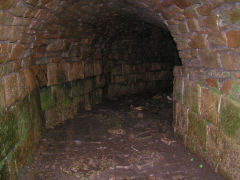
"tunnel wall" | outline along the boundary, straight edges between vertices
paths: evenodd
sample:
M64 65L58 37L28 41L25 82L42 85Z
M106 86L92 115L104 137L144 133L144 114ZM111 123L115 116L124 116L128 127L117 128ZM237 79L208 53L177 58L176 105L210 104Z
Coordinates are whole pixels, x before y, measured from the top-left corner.
M167 45L165 40L169 38L169 34L164 33L164 37L160 37L156 32L144 39L145 35L140 32L139 43L133 40L137 37L128 36L128 38L115 39L119 34L122 24L129 23L124 21L117 21L112 17L103 20L99 19L93 23L79 22L71 16L74 9L78 13L80 8L86 4L82 0L78 6L72 1L57 1L17 0L0 1L0 67L1 71L0 86L0 179L17 179L22 167L31 160L31 155L34 151L45 128L52 128L67 119L73 118L79 107L90 111L92 106L99 103L104 99L122 95L153 90L165 89L172 85L173 74L172 76L173 62L169 63L169 58L178 59L177 52L172 53L171 48L174 48L174 44ZM145 52L152 54L150 58ZM94 12L97 5L93 4ZM165 57L161 54L166 51ZM84 13L88 9L84 7ZM147 41L149 46L144 45ZM131 61L126 60L131 57Z
M240 35L239 30L240 10L239 1L235 0L225 0L204 1L200 0L194 1L187 0L177 1L166 1L147 3L145 2L148 7L162 16L176 42L183 65L182 67L176 66L174 72L174 89L173 93L174 101L174 131L183 141L190 151L195 153L203 159L216 171L228 179L240 179L239 167L240 155L239 136L240 126L239 71L239 39Z
M1 120L0 131L1 137L0 175L1 179L15 179L17 174L33 150L41 133L40 123L52 127L57 120L52 120L51 113L62 113L60 117L61 121L72 116L72 112L76 113L75 104L82 102L86 109L90 109L91 104L96 96L101 100L101 92L105 92L106 74L109 78L109 73L102 73L102 45L95 42L103 31L95 31L94 24L90 24L91 28L87 27L89 22L81 22L76 17L91 17L91 12L97 12L103 7L100 0L88 5L85 0L77 3L73 0L66 1L50 0L7 0L0 2L0 60L1 64L0 97ZM149 1L144 0L136 2L136 6L140 7L140 13L144 8L154 15L149 18L157 18L165 23L176 43L183 66L175 68L174 89L174 130L181 137L188 148L206 160L211 167L229 179L240 179L239 168L240 153L239 140L240 117L239 112L240 108L239 91L239 42L240 37L239 24L240 17L238 0L156 0ZM72 97L76 89L77 97ZM96 15L98 20L103 17ZM38 110L43 108L43 112Z

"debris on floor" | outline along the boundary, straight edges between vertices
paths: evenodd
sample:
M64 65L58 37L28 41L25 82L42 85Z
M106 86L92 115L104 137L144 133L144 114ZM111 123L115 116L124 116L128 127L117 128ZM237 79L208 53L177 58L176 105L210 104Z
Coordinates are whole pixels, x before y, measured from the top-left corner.
M102 180L178 180L182 179L191 180L207 180L205 179L219 180L223 179L212 171L206 164L193 155L188 152L178 140L173 138L173 134L171 126L172 120L172 96L169 94L160 94L152 95L146 94L130 96L96 106L90 111L82 111L73 119L67 121L53 129L46 132L39 145L39 148L33 156L33 162L25 167L19 180L75 180L79 179Z

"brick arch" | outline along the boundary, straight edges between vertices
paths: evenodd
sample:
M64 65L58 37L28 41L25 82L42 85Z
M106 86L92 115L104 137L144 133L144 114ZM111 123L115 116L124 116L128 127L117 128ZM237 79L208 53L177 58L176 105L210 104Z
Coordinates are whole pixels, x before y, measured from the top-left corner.
M85 49L95 38L83 38L93 34L97 37L99 32L95 30L97 20L107 21L119 13L134 13L146 21L160 25L169 30L175 41L183 66L174 68L174 132L181 137L186 145L209 163L218 172L233 179L239 179L239 143L240 121L239 113L240 106L239 89L240 65L239 61L240 31L239 27L240 13L240 5L238 0L172 0L110 1L105 4L99 0L88 2L83 1L78 3L74 0L65 1L57 0L6 0L0 2L0 60L1 64L0 99L0 110L15 113L10 109L24 111L26 116L20 118L24 119L28 118L38 123L32 127L35 131L28 131L28 137L35 137L32 141L36 144L40 136L42 119L41 114L38 110L38 101L48 97L49 93L58 93L58 86L51 89L43 88L39 98L38 87L56 85L60 82L75 82L70 84L80 91L83 84L85 92L92 88L92 81L77 82L73 80L81 79L85 76L97 75L101 73L100 62L91 63L85 74L79 73L84 67L81 62L68 63L67 59L79 57L84 59L90 53L98 58L99 52L90 51L86 53ZM14 142L4 149L10 154L0 155L0 161L5 165L0 168L0 174L11 166L17 172L27 159L22 157L18 159L14 156L16 152L11 149L16 149L19 154L29 154L34 150L33 145L28 143L29 139L21 141L22 145L16 147L16 143L20 141L17 133L9 130L9 134L13 132ZM73 105L84 100L87 109L92 99L88 95L74 100ZM19 102L30 104L26 109L21 109L21 105L16 105L17 109L11 106ZM6 157L16 158L18 167L13 167L12 160L2 160ZM71 112L77 112L68 106L64 112L66 119ZM46 110L56 102L51 101L44 104L42 108ZM100 77L96 80L100 88L104 82ZM7 113L5 121L16 120ZM96 97L103 92L100 90L94 93ZM68 92L64 90L60 95L64 97ZM35 118L30 115L32 110L36 113ZM66 98L61 101L66 103L70 101ZM52 118L50 113L46 113L47 117ZM7 142L7 134L4 134L4 138ZM14 178L14 173L8 176ZM59 111L60 107L54 110ZM116 6L112 5L117 2ZM24 149L29 146L28 150Z

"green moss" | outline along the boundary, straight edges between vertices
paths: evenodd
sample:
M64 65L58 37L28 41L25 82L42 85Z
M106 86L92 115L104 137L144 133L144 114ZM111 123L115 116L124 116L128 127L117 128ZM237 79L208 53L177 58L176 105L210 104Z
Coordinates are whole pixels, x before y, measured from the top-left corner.
M192 112L190 112L188 117L189 117L188 135L188 139L189 138L199 145L203 148L206 149L206 128L205 121L201 119L200 118L198 115Z
M237 99L238 100L240 100L240 82L238 78L237 80L235 79L233 80L232 81L232 93L233 97Z
M191 108L193 112L198 113L200 113L200 87L199 85L194 83L195 82L187 81L185 83L184 100L184 104Z
M221 93L217 88L211 87L208 89L214 94L220 96L221 94Z
M228 136L233 137L239 140L240 136L240 104L237 102L230 99L226 97L224 97L222 101L220 116L220 123L225 132Z
M42 110L46 110L52 108L56 103L55 97L53 95L52 97L51 88L49 87L45 87L40 90L41 108Z
M1 160L9 153L11 149L13 149L16 144L18 141L19 140L18 127L17 125L18 123L15 112L13 110L2 115L2 117L0 117L2 119L0 123L0 160Z
M69 104L72 100L70 97L66 96L64 101L63 104L65 107Z
M5 163L1 169L0 170L0 179L3 180L9 180L10 179L10 175L8 167L6 161Z

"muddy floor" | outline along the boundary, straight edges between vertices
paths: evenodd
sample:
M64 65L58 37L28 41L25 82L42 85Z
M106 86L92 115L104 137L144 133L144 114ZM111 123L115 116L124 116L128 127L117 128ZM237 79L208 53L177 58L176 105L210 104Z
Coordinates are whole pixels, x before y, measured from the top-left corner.
M188 152L180 142L174 138L171 127L172 117L172 105L171 96L166 94L159 94L155 95L149 94L142 94L129 97L124 97L95 106L92 111L86 111L80 110L79 114L73 119L69 120L53 129L47 131L41 140L37 150L33 156L32 161L29 165L24 168L20 180L76 180L80 179L103 180L201 180L221 180L223 178L213 172L204 162L200 160L194 155Z

